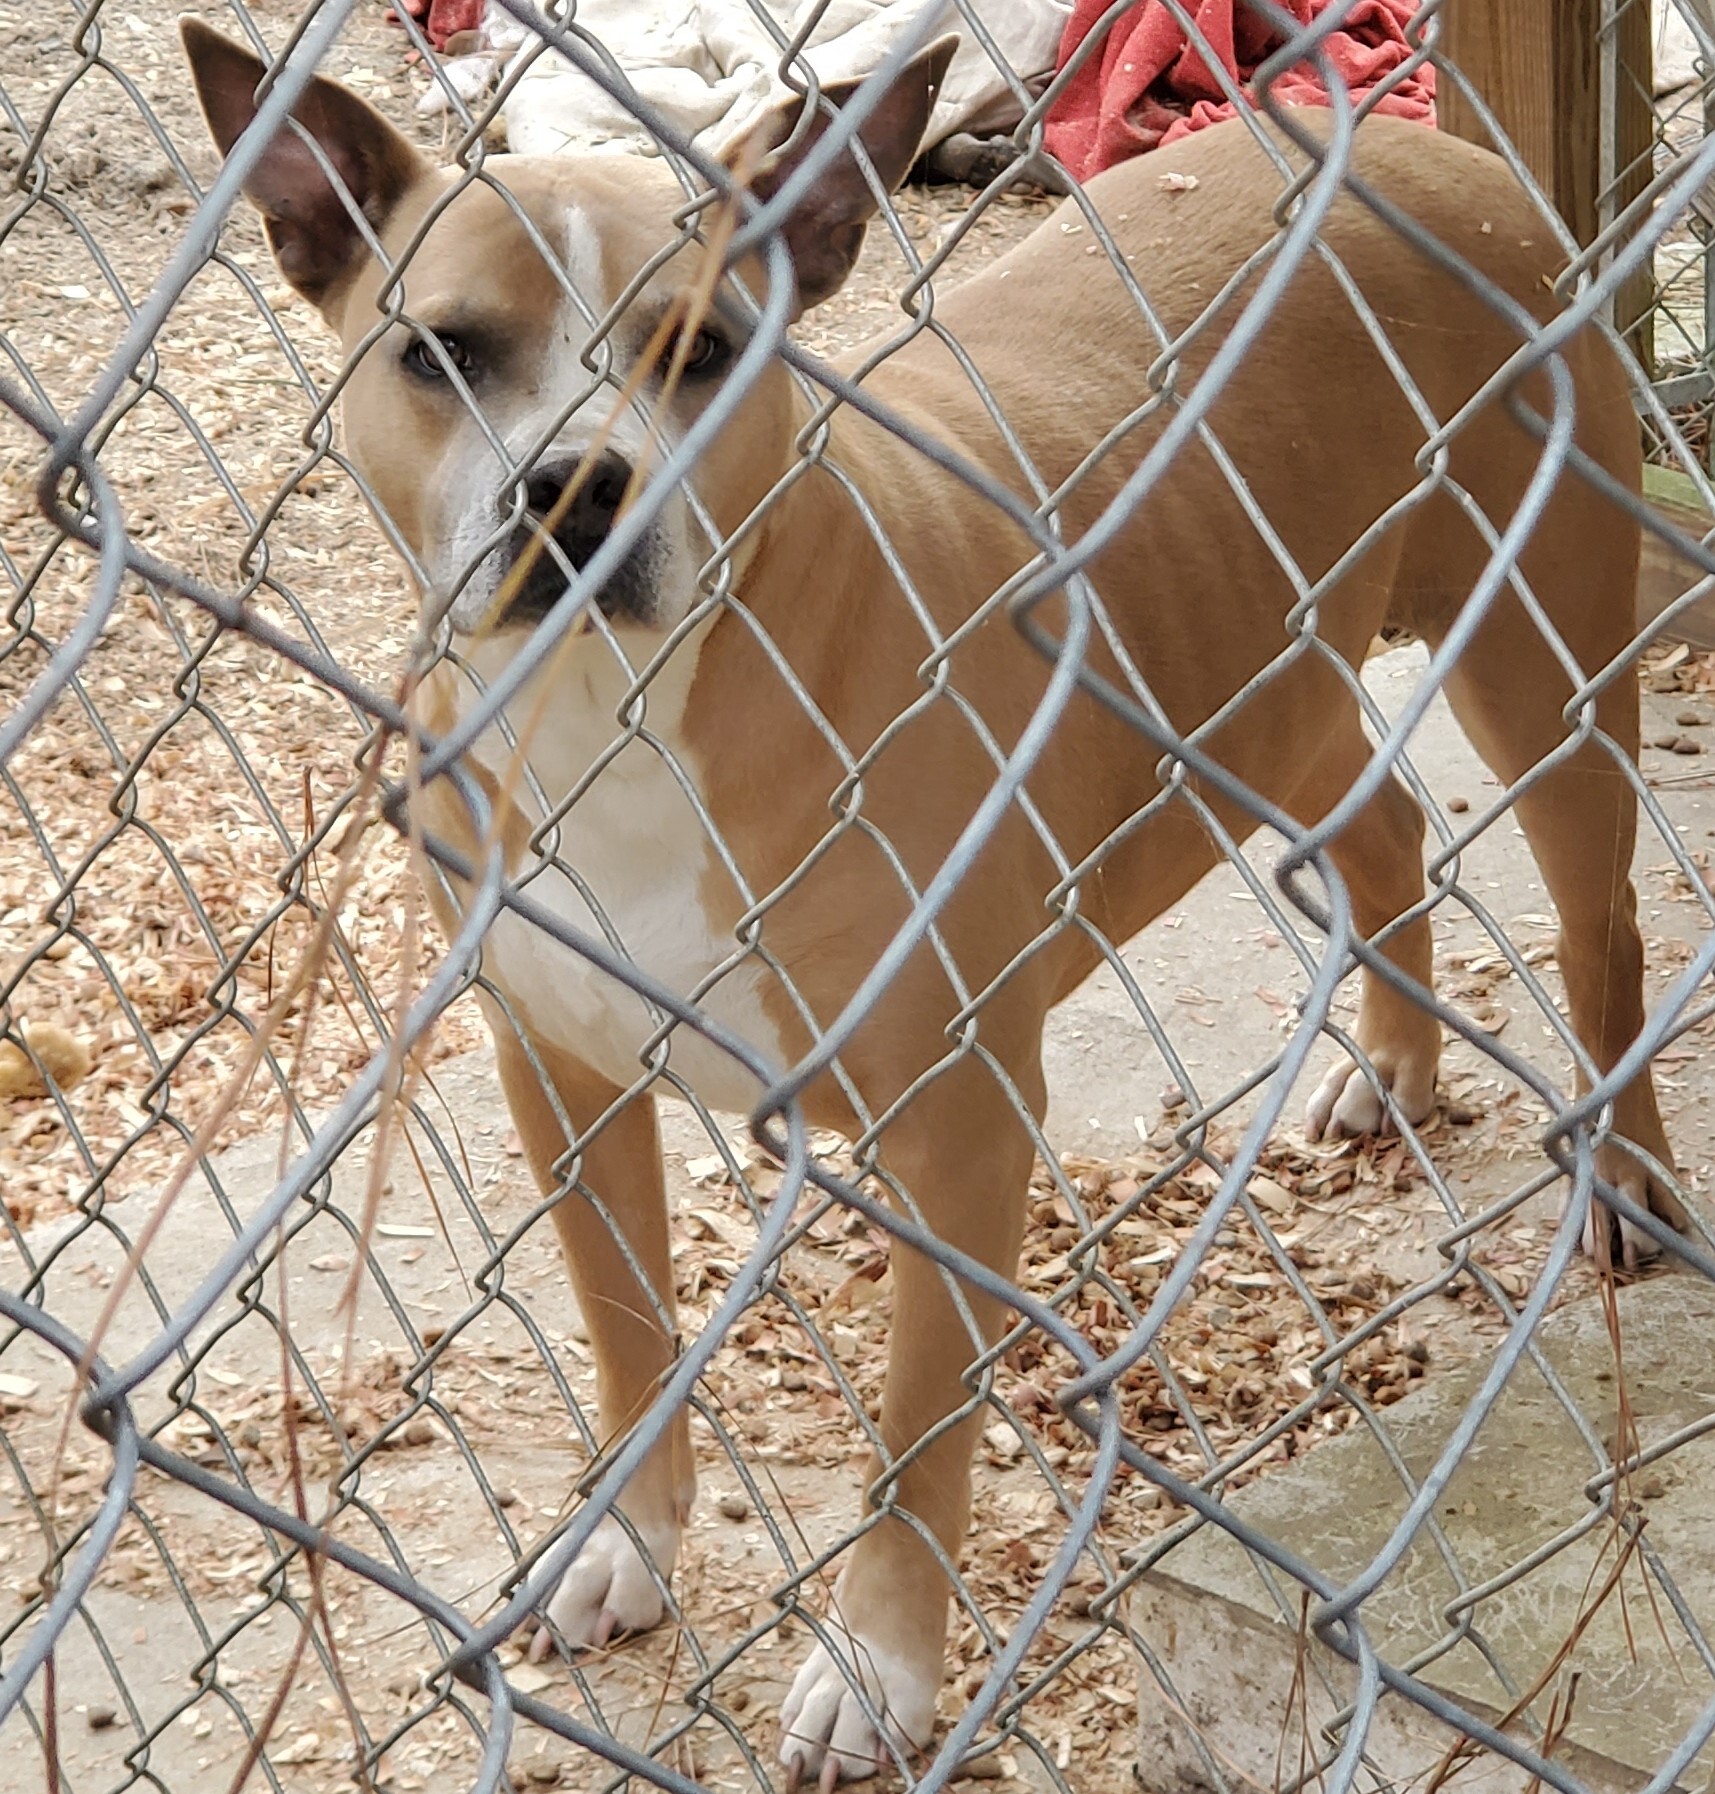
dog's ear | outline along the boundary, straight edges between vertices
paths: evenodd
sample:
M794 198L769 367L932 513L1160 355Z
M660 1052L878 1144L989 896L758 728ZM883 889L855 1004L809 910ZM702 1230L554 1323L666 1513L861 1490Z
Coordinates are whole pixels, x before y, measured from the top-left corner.
M273 252L287 281L326 313L367 252L364 235L347 202L328 177L308 143L289 123L266 146L245 180L245 193L262 213ZM372 229L379 229L408 188L430 173L430 165L386 119L343 86L318 76L310 80L293 109L293 119L316 141ZM256 88L267 72L265 64L248 49L188 15L180 20L181 36L205 120L223 156L227 155L257 114Z
M878 210L878 201L863 170L848 150L839 156L786 219L783 232L795 267L800 310L829 298L846 280L857 260L868 224ZM954 35L932 43L901 71L859 130L858 138L888 192L900 184L916 159L943 80L959 42ZM768 114L727 156L728 165L741 175L749 174L750 190L762 201L772 197L799 167L833 121L827 107L837 112L860 90L860 80L823 85L816 117L787 152L775 152L791 135L806 102L798 98Z

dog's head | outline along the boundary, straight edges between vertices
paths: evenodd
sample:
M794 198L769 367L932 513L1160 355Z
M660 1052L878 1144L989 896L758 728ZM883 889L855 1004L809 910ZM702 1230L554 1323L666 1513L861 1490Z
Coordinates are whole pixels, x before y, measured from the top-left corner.
M342 396L348 449L379 505L418 558L431 608L461 632L536 622L608 538L626 504L720 389L752 330L753 309L731 280L716 280L719 234L709 211L688 220L685 191L659 158L489 156L478 176L434 167L374 109L337 83L316 77L245 181L286 280L316 305L343 340L352 368ZM695 497L717 538L729 539L787 467L795 418L785 371L777 362L749 390L696 471ZM694 605L710 541L685 493L673 492L596 600L615 625L670 630ZM784 225L800 310L829 297L850 273L877 203L869 179L846 151L794 209ZM181 31L205 117L224 155L255 117L266 66L247 49L189 18ZM866 120L860 138L877 175L892 188L911 166L954 44L944 39L913 62ZM798 122L797 102L766 118L732 160L760 199L779 190L856 87L823 89L829 102L783 152ZM738 278L761 294L761 268L753 263Z

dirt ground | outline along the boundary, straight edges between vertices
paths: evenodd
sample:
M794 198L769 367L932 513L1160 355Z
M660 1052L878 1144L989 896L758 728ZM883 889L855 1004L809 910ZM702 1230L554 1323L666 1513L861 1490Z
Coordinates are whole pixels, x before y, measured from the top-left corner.
M83 1327L118 1286L126 1231L222 1098L328 896L366 730L354 712L270 655L131 584L75 688L13 760L0 813L0 965L24 966L13 1017L71 1035L93 1061L69 1108L23 1094L0 1113L6 1217L0 1277L51 1260L52 1312ZM337 1503L341 1537L398 1562L474 1617L490 1609L520 1556L555 1525L595 1447L590 1361L498 1103L471 1005L442 1021L411 1155L397 1159L349 1335L335 1300L353 1269L368 1140L348 1155L330 1199L296 1224L283 1260L198 1339L195 1371L141 1416L184 1454L278 1502ZM406 1794L464 1786L480 1753L487 1709L421 1686L445 1644L403 1604L333 1570L319 1591L263 1530L152 1476L58 1667L61 1756L71 1789L119 1787L147 1737L146 1770L176 1794L228 1786L246 1730L290 1682L268 1755L280 1787L302 1794L352 1789L352 1712L385 1748L375 1782ZM515 1683L643 1745L718 1788L753 1786L805 1627L774 1595L850 1528L862 1465L855 1416L876 1403L889 1286L881 1240L807 1212L805 1249L726 1344L698 1411L704 1500L675 1590L686 1620L589 1664L510 1662ZM1532 1211L1485 1238L1484 1273L1386 1322L1346 1363L1350 1401L1313 1405L1319 1355L1409 1289L1438 1222L1426 1184L1399 1143L1312 1151L1286 1137L1268 1153L1251 1195L1291 1267L1247 1224L1221 1238L1156 1355L1121 1388L1128 1429L1183 1473L1262 1440L1228 1486L1286 1460L1488 1344L1541 1261L1549 1223ZM337 367L318 319L280 283L246 214L172 316L101 454L139 543L231 590L384 690L400 678L412 642L413 600L348 474L304 429ZM22 7L0 0L1 88L31 128L54 106L45 196L0 200L0 372L27 370L42 402L72 410L177 242L191 207L173 158L205 181L215 168L178 56L170 7L148 0L100 13L101 61ZM149 1262L166 1307L267 1183L289 1090L305 1115L322 1113L377 1046L377 1020L422 970L401 948L414 905L399 845L375 829L339 913L339 952L320 999L290 1005L263 1073L236 1097L215 1144L242 1143L193 1189ZM1128 1473L1028 1672L1056 1670L990 1764L1000 1788L1039 1786L1058 1770L1083 1794L1131 1790L1136 1659L1112 1594L1127 1554L1185 1518ZM1037 1231L1025 1283L1111 1347L1146 1305L1205 1205L1214 1175L1196 1164L1174 1175L1158 1100L1130 1152L1075 1155L1033 1192ZM1041 1577L1090 1472L1091 1450L1050 1399L1067 1368L1036 1335L1022 1337L1000 1367L949 1685L969 1691ZM46 1356L14 1342L0 1359L0 1419L13 1470L0 1485L0 1590L32 1600L45 1552L99 1501L105 1455L77 1428L61 1441L68 1379ZM0 705L19 698L89 597L91 557L54 543L34 504L35 438L0 418L0 561L11 631L0 643ZM680 1118L673 1139L685 1331L694 1335L736 1273L777 1174ZM1458 1072L1431 1143L1449 1178L1515 1173L1537 1120L1519 1095ZM364 8L329 65L434 149L442 128L417 119L398 34ZM821 351L853 344L896 317L902 258L878 231L853 282L803 333ZM1715 670L1695 657L1659 657L1653 677L1671 738L1701 741ZM1506 966L1466 938L1447 947L1450 994L1505 1024ZM587 1757L527 1726L510 1752L519 1785L595 1786ZM954 279L1033 227L1045 202L1008 198L978 221L950 268ZM1697 906L1669 867L1648 894L1689 924L1652 929L1657 975L1683 962ZM899 206L916 244L940 243L970 195L923 188ZM18 1718L0 1736L0 1791L41 1788L40 1750ZM1178 1021L1220 1032L1219 999L1181 977ZM113 1348L145 1338L159 1311L135 1291L114 1319ZM110 1227L74 1224L74 1204L99 1173ZM268 0L251 12L277 43L296 9ZM312 1597L325 1609L300 1664L292 1645ZM1666 744L1651 777L1702 778ZM0 173L18 165L24 144L0 127Z

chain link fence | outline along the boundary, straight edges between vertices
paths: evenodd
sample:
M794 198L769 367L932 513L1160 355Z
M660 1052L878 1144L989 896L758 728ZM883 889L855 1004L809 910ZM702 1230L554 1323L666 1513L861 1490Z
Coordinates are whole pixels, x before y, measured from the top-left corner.
M1707 227L1696 204L1665 234L1652 259L1653 303L1650 313L1650 343L1657 382L1665 402L1674 409L1685 438L1707 458L1706 435L1708 343ZM1709 21L1702 7L1655 6L1651 14L1652 59L1647 81L1655 127L1651 176L1671 171L1675 158L1704 136L1711 97L1708 69ZM1645 70L1625 70L1621 77L1635 96L1645 87ZM1672 466L1671 449L1661 459Z
M1606 331L1614 293L1651 260L1661 285L1653 371L1627 359L1633 405L1679 521L1713 512L1705 447L1674 385L1707 362L1702 313L1677 298L1676 244L1703 246L1698 209L1715 153L1687 88L1661 100L1655 203L1612 227L1563 281L1554 323L1503 312L1536 446L1510 514L1471 513L1483 550L1433 651L1388 632L1359 676L1334 619L1341 579L1409 508L1460 493L1446 450L1468 422L1418 388L1329 223L1364 215L1424 281L1502 304L1465 259L1356 171L1334 38L1363 8L1259 14L1251 112L1206 35L1218 10L1155 0L1247 120L1275 226L1238 278L1190 298L1171 233L1127 259L1124 221L1075 184L1063 204L1045 123L1128 9L1104 12L1072 60L1004 59L1012 8L960 0L947 17L987 83L983 128L882 204L851 278L786 334L795 278L791 190L762 207L691 202L760 165L669 104L685 64L621 70L628 11L591 4L549 18L508 0L446 38L447 18L235 4L210 16L266 60L258 122L223 166L206 136L172 16L152 0L0 8L0 1788L781 1787L798 1773L1100 1790L1487 1785L1574 1790L1694 1787L1715 1732L1707 1481L1712 1251L1700 1212L1715 823L1701 808L1715 665L1687 646L1715 557L1593 462L1574 423L1572 326ZM1219 697L1222 719L1268 716L1283 669L1328 676L1326 711L1361 709L1368 736L1313 816L1248 782L1115 631L1101 551L1195 462L1254 535L1287 621ZM284 278L239 195L317 70L364 97L418 153L455 171L346 350ZM1271 506L1235 395L1313 274L1413 407L1411 489L1337 544ZM1042 263L1000 260L1036 231L1074 296L1110 270L1144 336L1147 388L1128 396L1109 510L1079 517L1075 467L1032 459L1037 419L1012 414L946 319L962 283L988 269L990 303ZM451 596L421 518L457 480L366 385L387 325L489 430L503 543L534 516L558 532L593 464L622 449L623 470L592 546L541 532L530 655L496 656ZM1649 1020L1617 1064L1597 1066L1570 1022L1552 906L1521 834L1546 780L1573 755L1637 810ZM721 297L707 345L602 258L647 215L621 171L602 236L550 241L532 175L499 157L530 120L644 141L684 187L672 228L632 258L746 250L750 300ZM1630 517L1678 574L1627 649L1581 665L1536 604L1526 552L1581 516ZM1553 643L1560 735L1539 761L1486 769L1456 738L1443 689L1491 613L1511 604ZM1340 838L1391 773L1428 819L1433 998L1387 928L1366 939ZM551 422L521 448L443 302L474 292L569 320ZM899 1612L952 1590L939 1682L909 1690L941 1727L900 1712L842 1564L894 1558ZM1440 1103L1426 1118L1372 1059L1356 1016L1361 969L1445 1036ZM1148 793L1098 839L1057 836L1053 792L1102 782L1053 759L1069 730L1138 755ZM697 589L670 628L622 627L609 584L632 544L682 515ZM773 46L727 94L755 100L843 71L815 53L841 22L825 4L723 17ZM624 1076L573 1070L538 1005L555 989L631 991ZM949 619L888 520L933 494L944 575L1003 543L1009 573ZM695 825L723 937L694 977L672 957L700 889L648 860L651 818ZM870 59L879 69L810 137L807 181L827 172L934 27L912 19ZM1681 1178L1615 1151L1616 1105L1653 1058ZM1189 868L1124 939L1103 882L1142 837ZM652 888L659 950L635 952L597 864L603 831L627 837ZM1211 136L1163 148L1136 191L1192 235ZM691 663L733 643L722 736L700 759L676 732ZM1384 427L1356 414L1330 365L1278 464ZM1427 5L1405 55L1356 108L1459 81ZM699 410L664 425L635 367L730 355ZM964 384L965 442L936 428L934 384L888 386L892 358L930 344ZM885 643L836 630L842 552L886 575ZM749 602L758 545L796 531L803 603L788 615ZM433 218L528 235L540 271L447 256ZM673 1270L615 1206L662 1147ZM1076 331L1012 348L1056 370L1041 390L1100 416ZM1355 1138L1309 1138L1302 1107L1338 1048ZM1338 101L1319 133L1270 98L1308 63ZM790 406L781 466L739 465L768 395ZM544 498L528 486L573 418L605 420ZM584 711L524 676L604 654ZM1075 968L1038 1062L1022 992ZM1032 669L1005 715L974 693L983 654ZM1677 1275L1624 1268L1604 1218L1663 1248ZM937 966L930 1054L894 999ZM638 1491L702 1487L681 1539ZM1028 929L998 916L1010 865L1031 870ZM1614 733L1634 680L1644 690L1640 755ZM377 165L300 148L356 188ZM851 924L819 867L868 892ZM909 1391L959 1374L949 1413ZM1575 249L1537 194L1543 243ZM837 493L807 528L798 488ZM956 1458L974 1444L968 1527Z

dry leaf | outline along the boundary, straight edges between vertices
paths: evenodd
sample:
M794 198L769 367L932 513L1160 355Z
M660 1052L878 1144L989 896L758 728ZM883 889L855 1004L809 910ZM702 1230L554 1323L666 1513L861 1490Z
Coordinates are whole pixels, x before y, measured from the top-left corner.
M315 1761L322 1753L322 1740L317 1732L307 1731L294 1738L281 1749L269 1752L270 1760L276 1765L290 1766Z

